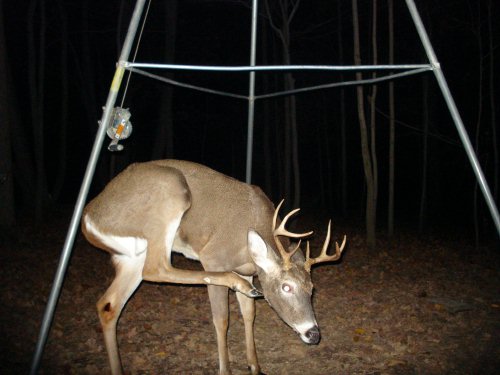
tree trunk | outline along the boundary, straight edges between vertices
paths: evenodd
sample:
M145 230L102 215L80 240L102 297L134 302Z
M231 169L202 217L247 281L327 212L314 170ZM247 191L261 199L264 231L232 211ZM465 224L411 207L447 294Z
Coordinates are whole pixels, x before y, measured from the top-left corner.
M117 22L116 43L116 52L117 56L119 56L121 52L123 40L122 32L123 28L123 21L127 19L125 13L125 8L127 1L125 0L120 0L118 8Z
M489 66L489 90L490 112L491 129L492 133L493 163L493 195L495 200L498 201L499 177L500 166L499 163L498 138L497 139L496 116L495 84L495 49L493 25L492 18L492 0L488 0L488 38L489 36L488 44Z
M325 110L323 110L323 120L319 121L319 125L316 129L315 133L317 157L317 163L316 168L318 172L319 182L319 199L321 207L329 207L329 197L331 194L331 190L329 186L330 173L331 169L328 165L329 153L329 140L323 135L327 132L321 124L327 124ZM322 108L327 108L325 101L322 106ZM327 167L323 164L325 159Z
M422 167L421 182L422 182L420 199L419 218L419 232L421 235L424 231L424 227L426 219L427 195L428 160L428 143L429 121L429 80L428 76L423 76L422 85L423 83L422 96L422 101L423 105L422 112Z
M434 90L429 90L429 84L431 81L431 75L423 75L422 80L422 115L421 119L422 131L422 152L421 156L422 160L421 171L421 187L419 207L419 214L418 218L419 224L419 233L424 235L428 218L427 214L428 206L429 178L429 173L431 173L433 164L429 164L430 145L429 141L430 127L432 124L430 121L431 115L434 111L433 107L436 102L436 99ZM429 12L429 7L425 3L422 9L427 20L430 17ZM428 32L432 40L432 22L426 22L429 25Z
M285 197L292 197L292 180L293 182L293 199L288 199L285 203L285 209L289 209L289 205L296 207L300 205L300 172L298 142L298 131L296 111L296 96L285 96L284 153L284 183ZM269 2L266 0L265 5L270 24L280 39L282 48L282 62L286 65L291 64L290 55L290 24L300 4L300 0L295 1L295 3L285 0L280 1L278 5L281 22L279 27L275 24ZM293 90L295 87L293 75L287 72L284 77L284 84L285 90Z
M11 134L12 118L11 113L12 109L9 90L9 70L5 37L3 7L3 3L0 2L0 81L3 82L0 86L0 183L0 232L5 233L12 232L15 222L14 188L13 179L12 153L11 146Z
M374 248L376 243L376 209L375 204L376 200L373 171L367 125L364 106L364 91L363 86L358 85L356 90L357 94L357 106L360 129L361 147L364 171L367 192L366 203L366 214L365 218L366 222L367 240L367 244L370 248ZM358 9L357 0L352 0L353 25L354 47L354 61L356 65L361 65L359 30ZM362 73L356 72L356 80L362 80Z
M321 180L323 200L322 206L330 210L332 210L334 206L335 196L332 192L337 190L341 194L341 190L334 186L334 171L336 167L331 166L335 163L331 161L336 159L332 157L332 138L335 139L334 134L332 137L332 131L333 127L329 125L329 119L328 114L330 110L330 103L327 95L326 94L322 96L323 99L321 107L322 107L323 119L320 123L318 131L318 145L324 144L324 151L320 148L318 151L320 160L319 161L321 167L319 170ZM341 159L339 168L341 169L342 160ZM322 178L324 174L327 178ZM338 182L341 186L342 181Z
M57 173L52 191L53 200L57 201L60 197L65 179L67 166L67 137L68 117L68 98L69 94L68 59L68 21L63 2L59 0L57 5L59 9L59 13L61 22L61 27L60 70L61 80L60 113L60 119L58 163L58 168Z
M378 163L376 151L376 102L378 89L377 85L372 85L372 89L369 102L370 106L370 153L372 166L373 188L373 211L374 221L376 221L378 196ZM373 59L372 64L377 65L378 63L377 29L377 0L372 0L372 47ZM372 74L372 78L376 78L377 74L374 70Z
M35 218L37 222L41 222L48 202L47 185L45 171L44 125L44 116L45 50L46 21L45 8L45 0L31 0L28 11L28 32L29 44L28 48L29 58L29 77L31 112L31 119L34 143L35 173L36 173L35 184L36 188L35 193ZM39 29L35 34L35 26L39 24ZM37 22L37 16L39 16L39 22Z
M340 118L340 144L341 176L341 207L343 215L347 215L348 188L347 175L347 150L346 127L346 116L345 93L345 89L341 87L340 92L339 112ZM337 25L338 25L337 32L337 48L339 56L339 63L344 64L343 47L343 36L342 23L343 17L341 17L342 11L341 1L337 1L337 16L338 20ZM344 77L343 72L340 75L340 81L343 81ZM327 172L331 174L331 171Z
M261 121L263 128L263 144L264 166L264 188L268 196L273 197L273 169L271 148L271 123L270 119L272 118L271 111L271 100L264 100L262 104L262 112L263 116ZM269 58L268 49L269 49L268 42L269 37L267 23L265 22L260 22L261 32L260 30L261 40L261 54L264 64L269 65L272 63ZM270 78L267 74L262 76L263 82L262 80L263 91L267 94L270 90Z
M100 117L99 113L101 106L105 103L99 103L97 93L100 87L96 86L96 82L99 82L95 69L95 54L92 48L93 42L91 39L94 33L91 33L89 0L82 0L81 20L82 37L81 41L82 49L81 59L82 75L82 87L83 89L82 100L85 110L86 118L89 125L90 133L94 137L98 130L98 121ZM102 189L109 180L108 153L102 151L97 165L93 180L95 188L98 190Z
M291 161L293 176L293 200L292 207L300 207L300 196L301 192L300 175L299 153L298 144L298 129L297 125L296 102L296 97L294 95L286 98L289 100L289 121L291 149ZM292 91L295 87L295 80L291 74L286 74L286 79L288 82L287 88Z
M478 58L478 82L477 105L477 113L475 135L475 150L476 155L480 155L480 138L483 109L483 84L484 80L483 57L482 35L481 30L481 4L478 4L478 17L477 28ZM474 212L473 215L474 219L475 237L476 249L479 246L480 230L481 205L478 201L478 185L477 180L474 185L473 198L473 208Z
M174 152L174 141L173 104L173 87L169 85L164 87L160 97L160 104L159 123L157 128L153 150L153 159L173 158ZM165 3L165 49L164 56L166 63L173 63L175 58L176 31L177 29L177 10L178 0L172 0ZM167 78L173 78L173 73L168 73Z
M389 167L388 190L388 237L390 242L392 240L394 233L394 186L395 164L395 108L394 87L394 83L392 80L389 84ZM389 64L394 64L394 4L393 0L388 0L388 21L389 53Z

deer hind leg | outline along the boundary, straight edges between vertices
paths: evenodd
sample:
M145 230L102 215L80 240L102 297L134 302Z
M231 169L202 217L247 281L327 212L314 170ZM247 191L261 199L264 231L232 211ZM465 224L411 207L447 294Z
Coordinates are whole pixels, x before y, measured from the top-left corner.
M145 252L133 258L125 255L119 255L113 256L113 262L115 265L116 275L111 285L97 303L97 309L103 332L111 370L113 375L122 374L122 369L116 335L117 322L123 308L130 297L142 281L142 270L145 258Z
M219 361L219 375L229 375L231 374L229 362L229 356L227 342L227 335L229 320L228 292L228 288L219 286L210 285L207 287L211 306L213 323L216 331Z
M260 369L258 362L254 338L254 331L255 309L255 300L244 295L240 293L236 293L237 300L238 300L244 323L245 331L246 352L247 356L247 362L252 375L256 375L261 374ZM249 282L252 283L252 277L249 277Z

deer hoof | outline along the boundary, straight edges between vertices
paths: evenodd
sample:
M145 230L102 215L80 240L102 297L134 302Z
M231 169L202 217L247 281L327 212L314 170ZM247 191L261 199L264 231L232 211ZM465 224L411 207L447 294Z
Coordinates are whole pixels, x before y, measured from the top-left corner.
M250 371L252 375L266 375L266 374L262 372L259 370L258 369L256 373L254 370L255 370L254 366L248 366L248 370Z
M262 297L264 296L262 292L259 290L255 288L249 292L248 296L254 298Z

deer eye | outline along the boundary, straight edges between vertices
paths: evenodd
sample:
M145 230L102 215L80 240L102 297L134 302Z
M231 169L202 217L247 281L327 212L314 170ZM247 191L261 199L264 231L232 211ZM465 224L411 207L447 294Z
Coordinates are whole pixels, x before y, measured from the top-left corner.
M281 289L282 287L283 292L288 293L292 293L294 288L293 287L293 286L287 283L283 283Z

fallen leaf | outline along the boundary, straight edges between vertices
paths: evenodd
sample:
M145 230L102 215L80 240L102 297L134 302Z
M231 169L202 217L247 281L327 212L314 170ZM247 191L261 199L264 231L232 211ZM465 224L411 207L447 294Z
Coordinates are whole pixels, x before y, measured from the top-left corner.
M362 328L356 328L354 331L355 334L359 335L363 335L367 332Z
M156 356L160 358L166 358L167 354L166 352L162 351L155 353L155 357Z
M403 366L407 365L407 361L403 360L393 359L387 363L388 368L389 367Z
M137 335L137 331L136 327L132 327L134 328L128 330L126 333L126 337L130 339L133 338Z
M441 311L445 310L444 306L440 304L436 303L434 305L434 309L440 311Z

